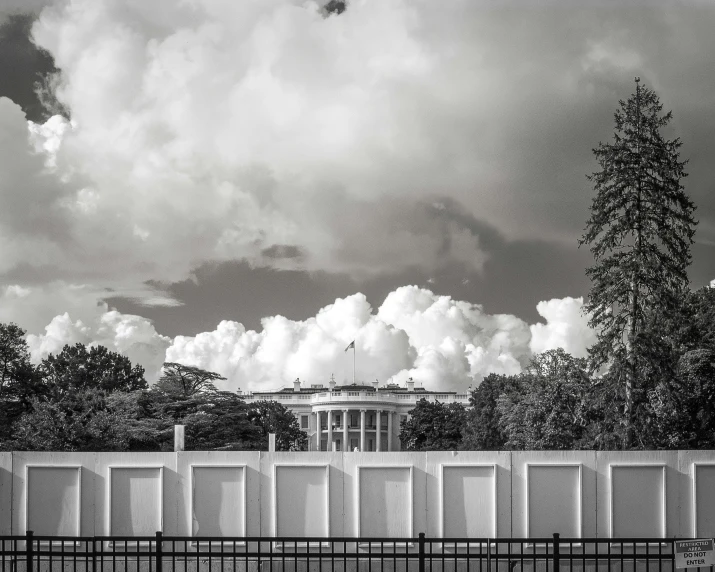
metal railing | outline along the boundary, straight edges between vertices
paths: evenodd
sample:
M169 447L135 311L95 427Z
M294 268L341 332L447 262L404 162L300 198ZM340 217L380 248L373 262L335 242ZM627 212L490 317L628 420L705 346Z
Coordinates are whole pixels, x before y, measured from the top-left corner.
M164 536L160 531L153 536L137 537L104 536L80 537L36 536L30 531L24 536L0 536L0 572L201 572L433 572L674 572L674 539L632 538L624 539L560 538L558 534L545 538L427 538L421 532L417 538L245 537L241 538Z

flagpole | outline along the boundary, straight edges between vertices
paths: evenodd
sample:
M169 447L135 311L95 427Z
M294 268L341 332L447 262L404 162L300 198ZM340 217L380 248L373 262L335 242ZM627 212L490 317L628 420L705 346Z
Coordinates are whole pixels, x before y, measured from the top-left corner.
M354 357L353 362L353 385L355 385L355 365L356 357L355 359L356 351L356 347L353 341L353 353Z

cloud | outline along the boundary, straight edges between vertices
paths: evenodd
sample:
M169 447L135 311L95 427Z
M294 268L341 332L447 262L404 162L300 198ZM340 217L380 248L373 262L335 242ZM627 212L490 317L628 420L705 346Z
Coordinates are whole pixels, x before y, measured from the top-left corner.
M478 238L469 229L436 221L420 205L420 198L433 195L436 189L420 190L387 171L428 160L434 146L425 133L402 133L414 120L403 112L401 90L423 90L438 62L415 34L420 18L403 2L372 6L356 1L349 16L325 18L316 4L297 2L234 3L222 2L127 4L120 9L111 0L79 1L46 8L33 28L34 41L52 54L63 75L56 96L71 111L72 125L56 116L43 125L29 124L34 156L44 155L45 166L71 191L61 203L74 242L51 260L40 272L55 279L83 273L83 278L109 285L120 275L140 283L147 280L178 281L203 262L241 259L279 268L377 273L412 265L434 266L453 259L479 269L485 260Z
M109 284L116 279L169 282L185 279L191 270L208 261L246 260L255 265L360 274L387 273L414 266L432 270L450 260L480 271L490 254L482 232L424 207L445 196L464 211L497 227L508 238L575 239L588 203L586 188L583 175L591 170L590 149L601 135L608 136L612 109L636 72L645 68L644 81L668 83L667 67L659 76L651 65L651 35L621 33L626 29L682 29L693 17L690 11L649 11L624 23L618 11L595 7L498 8L483 2L456 2L446 6L427 1L352 2L344 14L326 18L315 2L267 0L263 2L203 1L177 4L170 0L117 3L111 0L74 0L46 8L32 29L35 42L50 53L63 74L56 96L70 111L74 127L58 129L62 121L30 126L33 142L41 131L52 144L43 147L58 179L72 191L60 201L71 242L60 247L60 229L50 232L50 244L24 244L26 251L54 251L37 271L45 276ZM674 51L668 61L693 55ZM529 10L529 25L523 25L522 10ZM54 195L39 201L54 204Z
M538 313L546 320L546 324L530 325L531 333L530 349L535 354L558 348L562 348L569 353L576 357L587 357L587 349L596 342L596 334L588 325L589 317L583 313L583 298L567 298L538 302L537 307Z
M103 345L111 350L128 356L133 363L139 363L145 367L147 380L153 381L157 379L167 348L171 342L170 338L158 334L150 321L140 316L121 313L109 307L102 299L107 293L84 286L55 282L45 286L24 287L19 285L9 285L0 291L0 323L15 322L28 332L27 340L33 361L37 363L49 354L59 352L65 344L83 343L89 345ZM56 314L58 306L67 309L63 314Z
M539 303L538 310L547 323L531 325L510 314L487 314L481 306L443 296L416 286L401 287L388 294L380 307L374 310L362 293L337 299L306 320L291 320L279 315L263 318L260 331L248 330L239 322L223 320L215 329L192 336L176 336L173 340L157 332L153 324L142 316L121 313L100 301L100 293L85 287L56 283L50 288L10 286L0 293L0 322L15 321L28 330L27 340L34 362L61 350L65 344L103 345L146 367L148 381L156 381L163 361L175 361L217 372L228 378L218 386L229 391L278 389L298 377L307 384L325 384L333 375L339 384L353 382L353 352L344 349L355 340L355 373L357 382L403 383L410 377L427 389L438 391L463 391L490 373L517 374L529 361L533 354L560 346L579 357L594 339L581 313L582 299L564 298ZM35 319L28 324L16 318L34 312ZM58 316L51 313L57 304L70 309Z
M227 389L258 390L275 389L298 377L308 384L326 384L333 374L339 383L350 383L352 379L352 354L343 350L354 339L357 380L366 384L377 378L382 383L403 383L410 377L430 390L464 390L491 372L517 374L532 356L531 332L528 324L513 315L489 315L478 305L452 299L415 286L400 287L390 294L375 312L361 293L337 300L306 321L293 321L279 315L263 319L261 331L246 330L239 322L222 321L215 330L191 337L177 336L167 351L167 359L220 372L228 380L221 386ZM573 318L547 311L559 300L553 300L545 305L549 328L556 329L555 320ZM565 340L572 347L578 347L583 341ZM581 337L589 333L573 330L571 335ZM549 344L559 343L552 334ZM563 301L566 306L573 305L570 298Z
M72 320L68 313L57 316L45 327L44 333L39 335L29 334L27 340L32 360L38 362L51 353L59 353L66 344L82 343L89 346L102 345L113 351L127 356L133 364L141 364L146 370L145 377L150 382L157 381L165 356L165 352L170 343L169 338L159 335L149 321L139 316L122 314L114 310L98 314L92 321Z

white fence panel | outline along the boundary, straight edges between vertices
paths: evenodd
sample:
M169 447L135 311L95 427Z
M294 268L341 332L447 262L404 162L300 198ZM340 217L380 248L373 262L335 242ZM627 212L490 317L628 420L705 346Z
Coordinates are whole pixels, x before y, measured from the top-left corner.
M715 451L595 452L591 451L413 453L321 452L270 452L89 453L21 452L0 454L0 532L23 535L29 528L39 535L152 535L161 530L166 535L197 536L326 536L413 537L423 531L430 537L546 537L557 531L564 537L712 537L715 533Z

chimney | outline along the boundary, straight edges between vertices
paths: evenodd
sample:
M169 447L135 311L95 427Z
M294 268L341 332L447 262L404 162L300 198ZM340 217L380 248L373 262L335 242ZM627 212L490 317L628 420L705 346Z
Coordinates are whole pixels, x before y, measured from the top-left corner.
M300 392L301 390L301 383L298 377L297 379L293 382L293 386L294 392Z
M335 388L336 384L336 382L334 378L334 375L331 374L331 378L329 382L329 387L331 391Z
M379 382L376 378L376 380L372 382L372 384L373 388L377 391L379 383Z
M407 382L407 390L411 392L414 392L414 388L415 384L413 380L414 379L410 377Z

